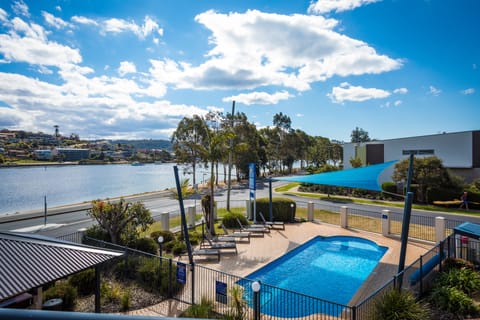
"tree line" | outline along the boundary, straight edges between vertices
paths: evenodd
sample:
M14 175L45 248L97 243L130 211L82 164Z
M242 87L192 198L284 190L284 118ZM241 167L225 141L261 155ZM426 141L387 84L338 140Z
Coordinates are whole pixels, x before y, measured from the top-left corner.
M195 173L199 166L205 165L217 169L219 163L228 164L230 159L231 163L236 169L237 180L240 180L248 175L248 169L249 163L255 163L257 168L257 175L269 175L281 173L291 173L295 162L299 161L302 168L309 166L315 168L319 168L325 164L330 163L336 166L341 163L343 154L342 144L320 136L311 136L299 129L293 129L291 118L287 115L280 112L273 116L273 125L258 130L254 123L250 122L245 114L238 112L234 114L230 113L211 112L204 116L196 115L182 118L172 136L172 146L178 163L190 165L193 172L193 184L196 184ZM218 184L218 171L216 171L215 184ZM225 171L222 176L226 177Z

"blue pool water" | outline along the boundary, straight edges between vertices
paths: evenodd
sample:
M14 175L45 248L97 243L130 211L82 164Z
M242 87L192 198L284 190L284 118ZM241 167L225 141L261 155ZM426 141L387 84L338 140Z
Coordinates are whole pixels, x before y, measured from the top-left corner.
M282 288L343 305L347 305L353 296L376 266L386 251L387 247L382 247L369 240L355 237L339 236L331 237L317 237L300 246L251 274L246 278L259 281L263 284L261 294L262 312L273 316L290 317L301 317L320 312L332 315L338 315L343 310L339 308L329 309L308 301L308 296L302 301L295 301L287 302L284 297L278 297L277 291L267 285ZM246 299L251 301L251 289L245 284ZM311 306L306 308L301 307L302 303ZM293 305L283 307L284 305L292 303Z

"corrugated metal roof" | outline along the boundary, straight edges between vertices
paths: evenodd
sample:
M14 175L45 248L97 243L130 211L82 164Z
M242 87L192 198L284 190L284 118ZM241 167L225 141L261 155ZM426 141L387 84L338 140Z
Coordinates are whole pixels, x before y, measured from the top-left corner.
M68 276L111 259L122 255L122 252L100 249L93 247L81 245L48 237L6 232L0 232L0 301L18 294Z

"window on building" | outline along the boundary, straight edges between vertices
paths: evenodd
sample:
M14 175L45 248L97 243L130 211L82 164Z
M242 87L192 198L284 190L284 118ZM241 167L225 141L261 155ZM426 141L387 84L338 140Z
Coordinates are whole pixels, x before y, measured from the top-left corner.
M434 155L434 150L432 149L420 149L416 150L403 150L402 153L404 155L408 155L412 154L417 155Z

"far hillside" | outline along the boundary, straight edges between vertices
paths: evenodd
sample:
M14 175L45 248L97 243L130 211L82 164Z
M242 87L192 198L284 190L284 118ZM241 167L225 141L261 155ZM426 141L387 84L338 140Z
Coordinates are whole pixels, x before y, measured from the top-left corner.
M124 144L133 146L136 149L145 149L149 150L156 149L161 149L169 151L172 151L172 145L170 141L168 140L159 140L149 139L146 139L142 140L112 140L111 143L114 144Z

